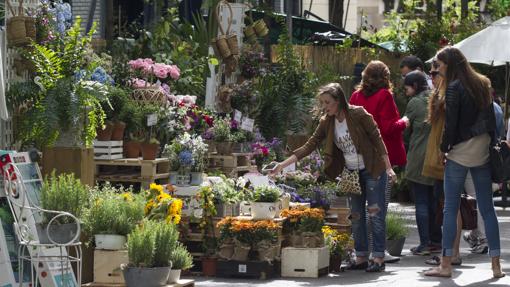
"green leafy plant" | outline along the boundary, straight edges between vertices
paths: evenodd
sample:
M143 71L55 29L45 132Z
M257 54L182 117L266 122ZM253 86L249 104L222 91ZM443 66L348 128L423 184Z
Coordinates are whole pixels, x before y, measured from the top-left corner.
M405 220L401 213L389 211L386 216L386 238L389 240L395 240L399 239L408 235L408 228L407 228Z
M279 188L271 186L259 186L255 188L255 189L252 196L252 200L255 202L275 202L279 199L281 192Z
M61 211L68 212L78 218L82 217L83 212L86 208L89 201L90 195L87 186L83 185L79 179L75 178L74 174L63 174L56 176L55 172L53 171L50 176L45 178L41 191L40 203L42 208L48 210ZM69 217L62 216L55 220L62 224L75 222ZM47 223L56 215L54 214L45 213L45 219Z
M193 265L193 258L185 246L184 246L179 242L176 247L173 251L171 256L170 259L172 263L172 269L177 270L185 270L189 269L194 266Z
M178 232L177 231L175 225L166 223L162 221L155 221L145 220L128 235L128 250L129 266L150 268L155 267L162 267L171 266L170 258L177 245Z
M203 231L203 242L202 246L207 256L213 256L215 253L218 246L218 240L215 235L213 219L216 215L217 211L214 204L214 194L212 190L211 186L202 186L199 191L198 195L199 205L202 210L202 215L200 219L200 227Z
M262 133L265 138L285 138L287 133L299 133L304 131L307 115L311 108L314 95L313 85L314 79L314 74L306 69L298 56L294 52L291 42L288 38L286 30L284 28L279 39L279 43L277 47L277 62L270 70L259 79L258 84L255 89L260 92L260 105L256 117L256 121Z
M90 190L91 196L90 208L85 211L83 218L85 230L89 235L102 234L107 234L128 235L144 217L144 199L142 195L133 194L131 189L115 188L108 183L102 187L96 187Z

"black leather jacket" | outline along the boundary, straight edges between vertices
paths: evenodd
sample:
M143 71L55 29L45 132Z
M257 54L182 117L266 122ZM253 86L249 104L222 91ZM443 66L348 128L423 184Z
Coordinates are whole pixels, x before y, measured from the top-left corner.
M459 80L455 80L448 85L445 96L446 106L445 128L440 148L442 152L446 153L455 145L471 138L488 132L492 136L496 129L496 122L492 103L487 107L481 108L476 104L474 100L467 92Z

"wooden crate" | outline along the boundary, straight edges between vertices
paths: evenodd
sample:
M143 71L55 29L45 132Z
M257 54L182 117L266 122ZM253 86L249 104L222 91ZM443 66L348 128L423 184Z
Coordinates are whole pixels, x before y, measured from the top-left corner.
M279 264L276 260L272 263L265 261L246 261L246 262L231 260L228 261L224 260L218 260L217 262L216 277L231 277L254 278L263 280L276 277L279 273Z
M110 251L108 250L97 250L97 248L94 252L94 283L98 283L119 284L124 284L124 278L121 270L119 265L129 263L128 254L127 250Z
M141 189L148 189L150 184L158 180L162 183L167 183L169 179L169 158L160 158L153 160L143 160L139 158L124 158L126 159L103 160L94 160L96 175L96 180L101 181L136 183L141 183ZM106 166L112 167L115 169L106 173L102 172L101 168Z
M94 152L92 148L66 147L47 147L43 149L43 156L42 160L43 166L42 171L43 175L50 175L54 169L57 175L64 173L74 173L76 177L80 179L82 183L90 186L94 186L94 176L95 172L94 165Z
M94 159L106 159L104 160L113 159L118 159L123 158L123 141L95 141L93 142L94 150Z
M319 248L302 248L286 247L282 249L281 263L282 265L281 273L282 277L299 277L316 278L321 275L328 274L329 264L329 250L327 246Z

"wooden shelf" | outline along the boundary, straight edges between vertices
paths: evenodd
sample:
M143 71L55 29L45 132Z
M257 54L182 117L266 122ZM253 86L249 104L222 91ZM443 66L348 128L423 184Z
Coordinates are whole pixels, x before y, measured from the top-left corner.
M142 189L147 189L151 183L157 180L161 180L163 184L168 182L170 175L169 171L170 163L168 158L158 158L154 160L144 160L140 158L122 158L124 159L100 160L95 160L94 162L96 170L96 180L101 181L121 182L132 183L140 183ZM103 172L101 169L106 169L107 166L111 170Z

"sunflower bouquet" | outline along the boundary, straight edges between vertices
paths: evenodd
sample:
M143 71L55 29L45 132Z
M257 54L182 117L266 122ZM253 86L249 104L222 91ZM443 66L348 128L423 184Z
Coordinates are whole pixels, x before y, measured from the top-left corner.
M145 205L144 212L146 217L150 219L159 220L164 220L168 223L178 224L181 219L181 215L183 204L183 200L173 197L165 191L163 186L154 183L150 184L150 188L147 192L147 201Z

